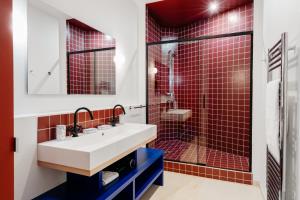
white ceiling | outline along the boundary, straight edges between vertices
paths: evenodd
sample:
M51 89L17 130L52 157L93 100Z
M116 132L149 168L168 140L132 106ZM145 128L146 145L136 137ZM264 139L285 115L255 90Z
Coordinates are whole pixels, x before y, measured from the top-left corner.
M161 1L163 0L132 0L137 4L146 4L156 2Z

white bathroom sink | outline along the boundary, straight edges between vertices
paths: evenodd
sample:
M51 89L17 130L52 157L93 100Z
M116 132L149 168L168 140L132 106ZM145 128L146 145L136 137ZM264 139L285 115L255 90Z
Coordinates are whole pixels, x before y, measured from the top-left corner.
M192 115L192 111L189 109L169 109L168 111L164 112L162 112L161 117L163 120L172 121L179 121L183 122L189 119Z
M75 138L73 137L67 137L67 139L63 141L54 140L41 143L38 144L38 164L41 166L68 172L76 173L82 175L91 176L123 157L134 151L140 147L154 140L157 136L157 129L156 125L136 124L127 123L110 128L112 129L98 131L97 133L85 134Z

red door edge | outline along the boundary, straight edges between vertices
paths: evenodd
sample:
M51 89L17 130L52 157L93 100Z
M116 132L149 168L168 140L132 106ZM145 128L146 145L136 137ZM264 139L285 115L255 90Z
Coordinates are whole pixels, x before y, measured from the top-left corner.
M1 0L0 9L0 76L0 96L1 94L0 103L0 199L7 200L14 200L14 163L13 142L13 138L14 134L13 131L14 127L13 125L14 121L13 104L13 59L12 16L12 0Z

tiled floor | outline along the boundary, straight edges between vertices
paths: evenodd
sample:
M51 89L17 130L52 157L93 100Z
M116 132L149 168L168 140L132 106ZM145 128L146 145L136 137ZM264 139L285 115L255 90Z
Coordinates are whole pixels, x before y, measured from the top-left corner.
M161 187L157 186L151 186L149 190L145 194L142 198L142 200L207 200L264 200L260 190L257 186L226 182L224 181L210 179L170 172L165 172L164 181L164 186Z
M217 150L207 148L202 146L198 146L195 142L190 143L179 140L169 140L167 141L158 141L154 147L165 150L165 160L169 160L200 164L203 164L210 167L215 167L220 168L237 170L244 171L249 171L249 158L241 156L224 152Z

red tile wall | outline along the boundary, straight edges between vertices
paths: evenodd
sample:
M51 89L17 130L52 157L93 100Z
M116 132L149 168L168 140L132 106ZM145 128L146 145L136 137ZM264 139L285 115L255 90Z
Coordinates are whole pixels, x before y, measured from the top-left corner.
M158 133L159 134L161 133L160 118L160 106L161 98L157 91L156 87L158 87L157 82L157 78L160 78L161 74L161 71L157 74L152 73L153 67L160 68L161 60L161 48L160 46L156 46L150 49L149 48L148 54L149 62L151 66L149 66L148 75L148 97L152 100L148 102L148 110L151 115L148 115L148 123L157 125ZM148 41L156 41L160 40L160 28L159 24L156 23L154 19L149 16L147 10L147 16L146 14L147 20L146 19L147 25L147 27L146 32L147 30L146 39Z
M115 39L113 38L109 38L111 39L106 38L105 34L102 33L98 31L85 31L84 36L84 50L93 49L99 49L104 48L115 47Z
M74 113L67 113L65 114L44 116L38 117L38 124L37 131L38 129L37 138L37 142L39 143L47 141L56 139L56 125L61 125L72 126L74 121L74 116L73 118ZM113 114L113 109L107 109L103 110L98 110L92 111L94 118L94 120L90 120L90 117L88 112L79 112L78 115L78 125L82 126L84 128L90 128L95 127L95 128L100 125L109 124ZM122 110L118 108L116 111L117 115L121 114ZM71 133L67 133L68 136Z
M69 63L70 83L69 88L70 86L70 94L83 94L87 93L90 89L90 87L89 76L88 76L90 68L85 65L85 54L75 54L70 56ZM68 33L67 38L67 51L69 52L81 50L84 50L84 31L79 28L68 23L67 24L67 29Z
M146 39L147 43L160 41L164 37L192 38L193 38L205 35L215 35L236 32L249 31L253 31L253 4L251 3L231 10L204 20L198 21L194 23L184 26L178 28L168 27L164 27L160 25L154 19L151 15L147 9L146 24ZM230 22L230 18L235 15L237 17L237 21L233 22Z
M115 55L115 50L107 50L105 51L99 51L94 54L93 52L88 53L74 54L70 54L70 89L69 94L111 94L115 92L115 71L113 59ZM84 50L107 48L111 47L115 47L115 39L111 38L111 39L106 38L105 34L98 31L86 31L79 28L71 24L67 23L67 29L68 33L67 42L67 48L68 52ZM94 58L96 55L96 65L94 68Z
M151 42L156 42L161 40L161 26L155 21L153 17L152 18L147 8L146 13L146 40L148 43Z
M113 38L108 39L105 34L99 31L87 31L67 22L67 33L68 31L67 40L67 48L68 52L79 51L83 50L98 49L104 48L115 47L115 39Z
M251 173L221 169L213 168L205 166L202 166L190 164L175 162L168 161L164 161L164 168L165 170L179 173L197 176L209 178L226 181L239 183L252 185L253 184L253 180L252 175Z
M116 84L115 86L116 80L116 74L115 67L111 67L115 65L114 61L115 51L116 50L111 50L107 51L100 51L96 53L96 65L94 73L96 79L95 82L95 93L98 94L115 94L116 88Z
M251 99L250 83L251 67L251 36L240 36L232 38L210 40L203 50L204 52L204 57L203 61L204 65L208 66L207 84L208 92L207 99L208 115L207 119L208 139L207 143L211 148L243 156L249 156L250 146L250 129L251 113L250 109ZM220 56L221 58L215 59L215 58Z
M149 47L148 51L149 71L154 66L159 70L156 75L149 73L148 78L149 123L154 123L158 125L158 140L166 140L179 139L187 142L205 145L208 149L219 150L228 153L249 157L250 146L250 109L251 93L250 95L251 40L250 36L239 36L235 37L206 40L178 44L174 63L176 80L175 87L175 94L179 108L192 109L192 117L186 123L180 123L168 122L160 120L160 116L166 105L160 102L160 98L169 89L168 80L168 76L167 55L163 50L167 45L154 45ZM252 31L253 23L253 4L248 4L238 8L192 24L178 28L162 27L151 17L151 14L147 12L146 31L146 36L147 42L154 42L167 39L186 38L193 38L205 35L213 35L236 32L248 31ZM234 24L229 21L236 16ZM205 99L205 110L204 107L204 97ZM155 142L151 144L155 147Z

